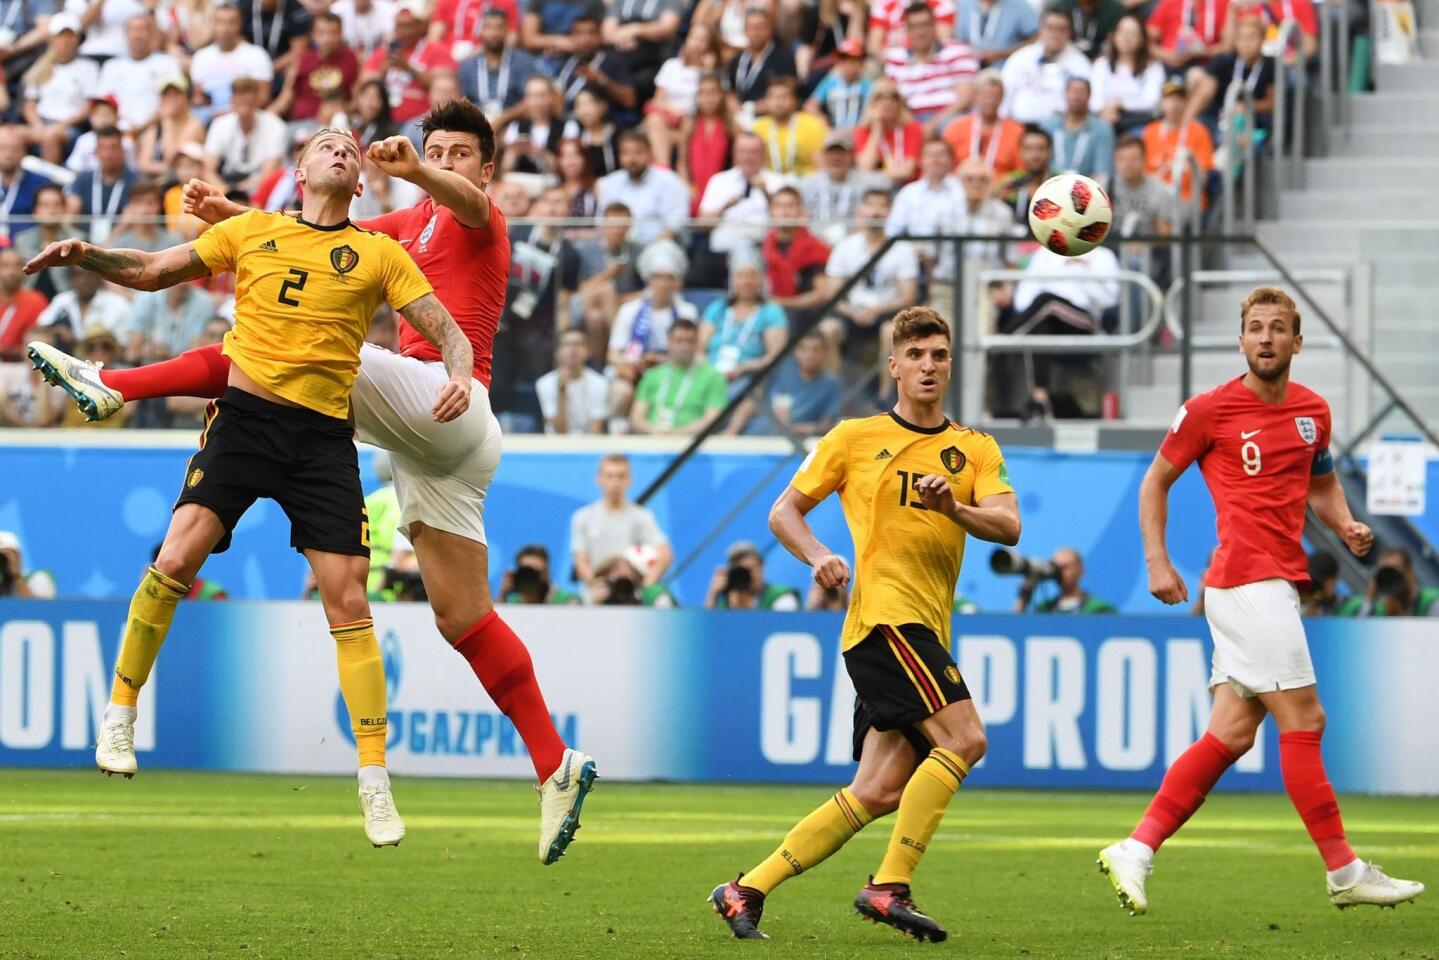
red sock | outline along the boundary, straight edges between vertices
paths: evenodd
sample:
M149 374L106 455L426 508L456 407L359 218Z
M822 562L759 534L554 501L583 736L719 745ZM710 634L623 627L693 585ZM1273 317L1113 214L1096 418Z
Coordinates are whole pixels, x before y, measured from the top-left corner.
M120 393L127 402L159 397L182 396L217 398L222 396L227 386L230 361L222 355L222 346L217 344L187 351L172 359L129 369L102 369L99 373L101 382Z
M465 658L493 701L514 724L529 751L538 779L543 783L559 766L566 746L555 726L535 677L532 660L525 645L493 609L473 625L455 645L455 650Z
M1204 736L1186 749L1168 770L1158 791L1131 837L1155 850L1184 824L1202 804L1220 777L1236 759L1220 739L1207 731Z
M1279 735L1281 771L1285 789L1319 851L1328 870L1337 870L1356 860L1356 855L1347 842L1337 799L1325 772L1321 754L1322 733L1315 731L1290 731Z

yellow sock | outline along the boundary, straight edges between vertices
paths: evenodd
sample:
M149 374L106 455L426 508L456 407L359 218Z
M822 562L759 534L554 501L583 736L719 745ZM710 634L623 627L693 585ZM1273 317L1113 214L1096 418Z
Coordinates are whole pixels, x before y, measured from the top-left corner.
M140 690L148 679L161 647L171 625L177 604L189 591L189 587L165 576L151 565L132 598L112 685L111 700L115 704L132 707L136 706Z
M873 883L909 883L913 872L944 815L948 803L970 770L963 760L951 752L936 746L919 766L908 782L901 796L896 822L884 859L874 877Z
M755 868L742 876L739 883L767 894L784 881L818 864L836 852L863 827L873 819L848 788L844 788L793 827L780 846Z
M387 728L386 685L380 649L374 631L373 620L368 618L357 622L331 626L331 633L336 641L339 680L358 748L359 766L375 765L384 766Z

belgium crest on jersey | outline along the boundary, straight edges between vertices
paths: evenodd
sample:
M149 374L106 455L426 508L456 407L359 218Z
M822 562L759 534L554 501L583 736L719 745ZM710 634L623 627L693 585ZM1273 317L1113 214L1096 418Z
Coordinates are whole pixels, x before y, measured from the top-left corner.
M939 456L941 463L952 475L957 474L964 468L966 461L964 453L954 446L949 446L940 452Z
M359 255L350 245L343 245L330 251L330 260L337 273L341 275L347 274L357 266L359 261Z
M1317 428L1314 419L1310 417L1295 417L1295 423L1302 441L1307 444L1312 444L1316 442L1317 438Z

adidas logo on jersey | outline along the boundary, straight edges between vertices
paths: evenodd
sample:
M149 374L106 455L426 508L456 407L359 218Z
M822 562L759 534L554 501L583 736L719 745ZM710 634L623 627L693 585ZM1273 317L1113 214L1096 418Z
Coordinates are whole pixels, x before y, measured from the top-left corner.
M278 247L274 240L270 239L262 243L259 248L260 250L270 252L278 252Z
M877 461L891 458L891 453L886 449L883 449L873 458Z

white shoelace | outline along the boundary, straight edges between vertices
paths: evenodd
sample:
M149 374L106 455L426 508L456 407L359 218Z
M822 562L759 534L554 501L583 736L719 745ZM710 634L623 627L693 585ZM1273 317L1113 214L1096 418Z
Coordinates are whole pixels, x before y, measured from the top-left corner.
M110 748L117 751L132 752L134 741L133 725L121 722L116 722L107 726L107 738Z
M396 813L391 792L387 790L377 790L368 794L370 801L371 820L388 821L394 819Z

